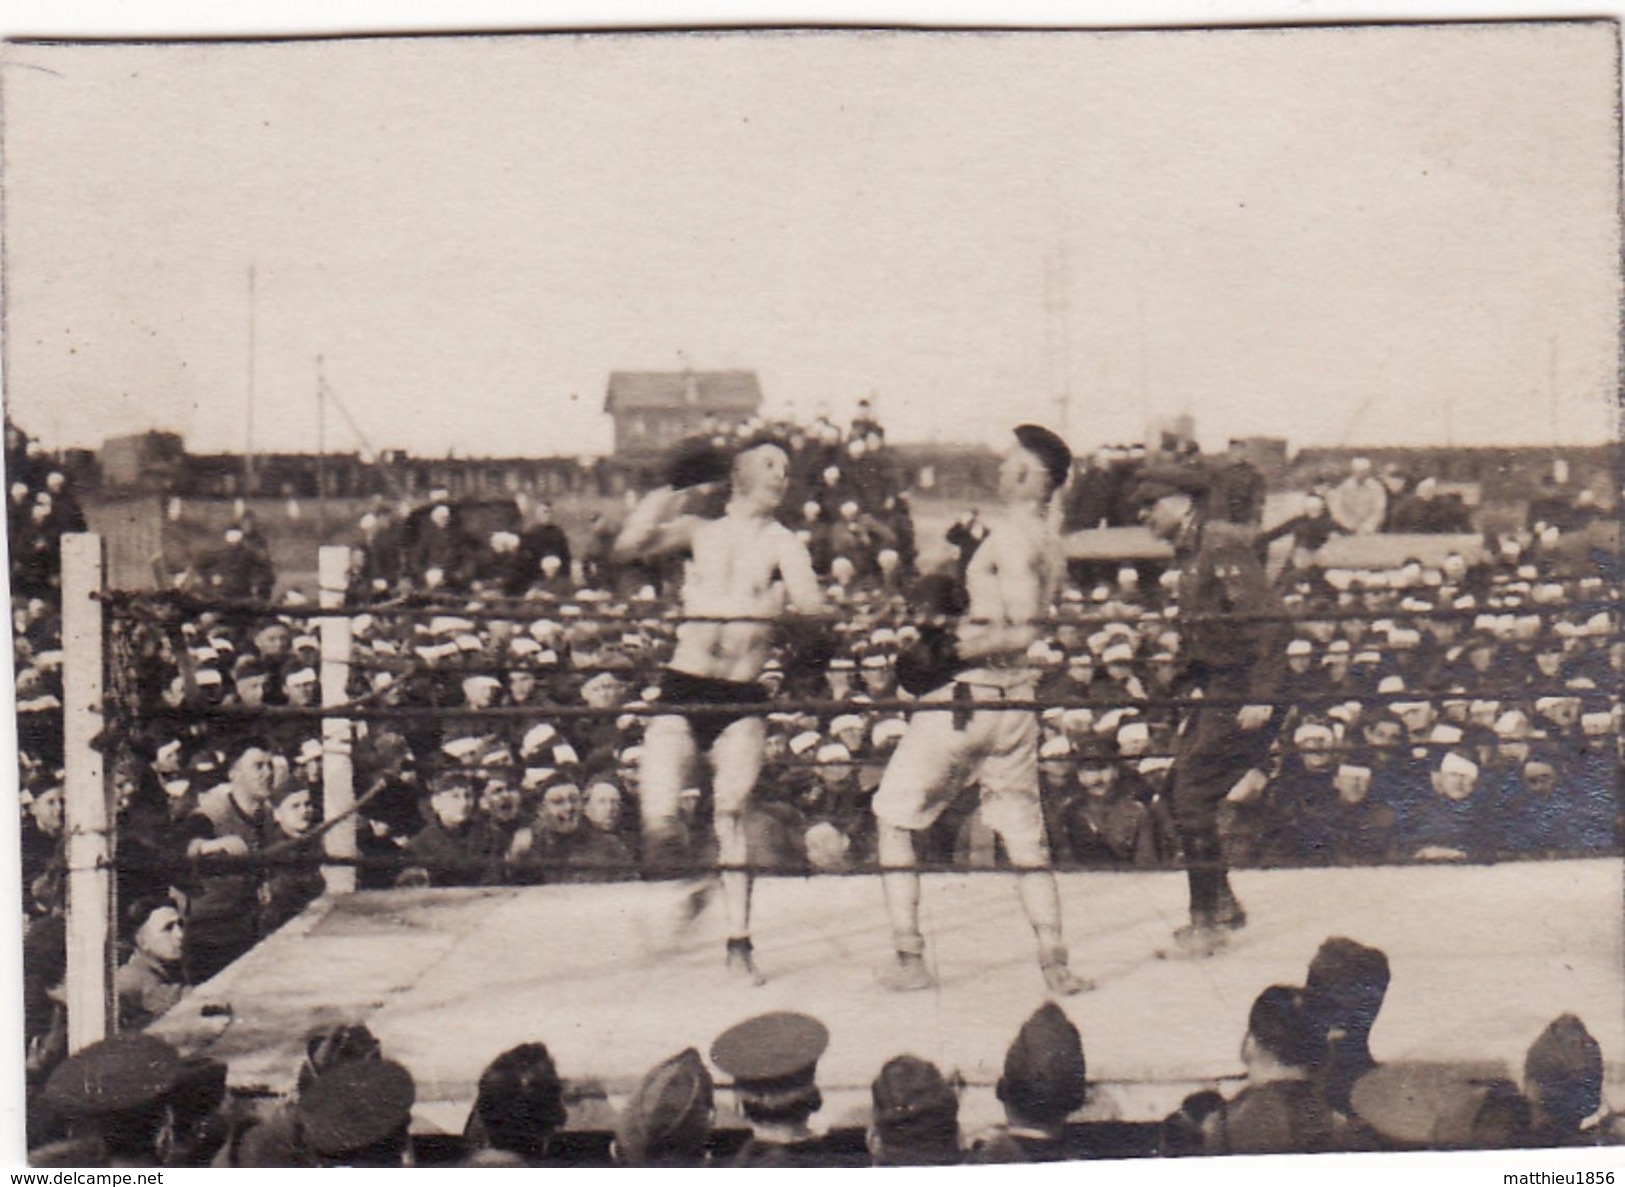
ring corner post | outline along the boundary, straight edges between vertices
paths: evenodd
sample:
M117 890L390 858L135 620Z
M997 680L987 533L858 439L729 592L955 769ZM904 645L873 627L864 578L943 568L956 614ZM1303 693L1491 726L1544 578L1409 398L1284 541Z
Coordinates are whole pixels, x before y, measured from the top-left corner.
M104 723L104 668L106 655L102 595L105 576L105 544L99 534L71 533L62 538L65 818L67 877L67 960L66 983L69 1051L77 1051L108 1036L115 1027L112 969L115 901L112 867L112 810L100 746Z
M355 801L352 759L352 723L348 717L324 716L322 722L323 756L323 819L336 822L323 837L326 856L339 860L354 859L357 854L356 825L353 809ZM347 701L352 657L352 623L348 614L337 614L319 619L321 662L320 685L323 706L341 705ZM318 561L320 609L344 611L349 553L348 547L328 545L319 548ZM352 864L334 864L321 867L327 894L347 894L356 890L356 867Z

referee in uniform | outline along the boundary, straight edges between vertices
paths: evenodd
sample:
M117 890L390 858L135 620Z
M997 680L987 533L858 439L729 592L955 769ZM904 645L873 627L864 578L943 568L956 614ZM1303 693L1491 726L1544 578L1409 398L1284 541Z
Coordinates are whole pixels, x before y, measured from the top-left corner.
M1230 888L1217 825L1218 809L1244 779L1258 780L1285 712L1278 702L1284 678L1287 628L1282 605L1254 551L1255 532L1243 526L1204 520L1189 494L1160 489L1145 521L1154 534L1172 544L1180 567L1178 593L1183 671L1175 687L1185 697L1214 699L1217 705L1186 710L1180 722L1170 797L1189 878L1190 923L1175 932L1175 948L1166 955L1203 957L1223 948L1229 932L1245 925L1246 916Z

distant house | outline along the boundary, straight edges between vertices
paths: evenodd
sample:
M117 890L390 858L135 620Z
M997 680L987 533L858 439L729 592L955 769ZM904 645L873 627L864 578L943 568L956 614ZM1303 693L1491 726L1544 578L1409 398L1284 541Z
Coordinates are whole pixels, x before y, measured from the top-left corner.
M760 384L754 371L613 372L609 379L605 409L615 420L614 454L619 458L645 457L660 452L678 440L719 427L742 422L757 414L762 400Z

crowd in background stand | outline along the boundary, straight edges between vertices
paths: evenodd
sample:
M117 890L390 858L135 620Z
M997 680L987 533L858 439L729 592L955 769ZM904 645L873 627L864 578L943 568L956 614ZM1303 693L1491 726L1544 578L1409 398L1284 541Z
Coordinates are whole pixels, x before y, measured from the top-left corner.
M1295 548L1277 580L1296 625L1284 652L1290 712L1264 781L1226 805L1222 830L1231 865L1490 859L1538 854L1618 852L1620 751L1618 574L1596 558L1577 562L1554 546L1596 514L1594 501L1550 490L1530 508L1530 533L1492 538L1486 558L1360 570L1320 570L1307 556L1334 533L1430 522L1457 531L1463 509L1423 482L1399 495L1357 462L1347 479L1259 540L1290 536ZM362 887L554 882L639 876L638 742L675 629L672 573L611 563L611 521L573 543L541 505L527 526L480 533L439 493L399 518L382 509L363 515L349 556L354 648L349 698L362 708L534 711L487 717L433 713L357 722L354 761ZM125 1026L139 1027L295 915L321 892L322 753L319 716L245 715L265 707L319 710L320 648L305 598L277 590L264 532L244 519L181 582L202 595L263 603L234 610L167 595L133 599L113 613L115 726L106 753L118 807L119 1007ZM869 798L904 727L904 711L869 707L899 697L893 664L918 634L919 610L908 601L919 560L909 507L890 470L879 426L865 419L847 431L778 425L794 461L783 517L806 540L837 616L842 648L825 670L800 670L789 655L768 663L768 763L749 815L750 863L768 871L841 873L874 861ZM1043 709L1040 766L1051 847L1057 863L1148 868L1180 860L1165 801L1182 675L1175 584L1162 565L1076 564L1048 636L1031 649L1043 699L1090 705ZM14 640L21 742L26 1023L31 1087L37 1093L65 1052L59 561L61 533L84 528L82 511L48 458L7 427ZM1149 495L1170 485L1199 494L1210 517L1259 526L1264 485L1241 456L1144 460L1128 453L1079 474L1065 509L1069 528L1132 522ZM926 861L964 868L997 868L1005 859L969 794L923 840ZM703 787L685 793L697 869L712 861ZM963 567L986 530L970 513L948 532ZM201 859L253 855L266 863L222 874ZM790 707L806 699L833 703L823 712Z

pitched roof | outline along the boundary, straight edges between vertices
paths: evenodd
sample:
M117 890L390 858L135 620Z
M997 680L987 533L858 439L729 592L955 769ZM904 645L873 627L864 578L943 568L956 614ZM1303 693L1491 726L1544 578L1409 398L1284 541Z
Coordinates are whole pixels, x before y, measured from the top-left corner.
M605 411L612 413L627 410L682 407L691 403L706 410L754 413L761 404L761 389L755 372L742 370L692 372L647 372L617 371L610 374Z

